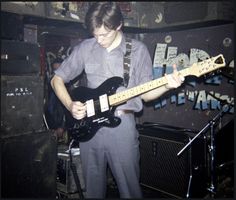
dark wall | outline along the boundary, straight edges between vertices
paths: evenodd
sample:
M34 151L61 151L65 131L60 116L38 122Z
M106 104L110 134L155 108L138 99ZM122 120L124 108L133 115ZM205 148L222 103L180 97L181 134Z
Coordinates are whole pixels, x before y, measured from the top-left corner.
M221 74L212 75L205 77L186 77L185 84L181 87L170 92L160 98L156 101L146 104L143 111L138 119L138 123L149 122L164 123L164 124L189 128L200 129L219 112L221 107L218 100L212 98L208 93L210 92L217 97L221 99L225 99L228 102L234 99L234 87L233 74L231 78L224 76ZM154 75L159 78L160 74L160 69L162 69L164 64L166 64L167 74L170 70L173 62L177 63L177 66L188 67L196 61L223 54L226 61L226 68L234 70L228 66L234 58L234 39L233 24L228 24L226 25L222 25L183 30L168 32L141 34L139 37L147 46L153 58ZM163 60L159 55L155 57L155 52L157 43L167 45L164 54L165 56ZM233 116L234 110L227 107L225 114L223 117L223 122L227 123ZM177 47L176 53L172 53L171 57L167 60L168 50L169 47Z

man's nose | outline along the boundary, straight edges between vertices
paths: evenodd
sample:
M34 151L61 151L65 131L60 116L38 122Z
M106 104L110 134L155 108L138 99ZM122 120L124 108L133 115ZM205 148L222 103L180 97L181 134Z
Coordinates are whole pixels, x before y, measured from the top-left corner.
M97 42L100 43L101 43L103 39L102 36L97 36Z

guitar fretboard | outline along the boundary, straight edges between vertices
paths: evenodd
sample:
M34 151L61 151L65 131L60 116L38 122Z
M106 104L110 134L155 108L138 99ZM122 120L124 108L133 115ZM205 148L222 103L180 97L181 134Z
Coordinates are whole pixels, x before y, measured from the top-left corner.
M120 104L134 97L142 94L167 84L167 80L166 77L162 77L157 79L156 79L146 83L140 85L124 91L109 96L109 102L111 106L119 105ZM184 77L189 75L189 67L178 72L179 73Z

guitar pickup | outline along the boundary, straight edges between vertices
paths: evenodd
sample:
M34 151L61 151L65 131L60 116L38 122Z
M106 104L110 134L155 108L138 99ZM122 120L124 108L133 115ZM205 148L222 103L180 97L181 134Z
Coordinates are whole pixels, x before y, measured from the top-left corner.
M107 94L106 94L99 96L100 108L101 112L104 112L109 110L109 107Z
M87 115L87 117L90 117L95 115L95 110L94 103L93 99L86 101Z

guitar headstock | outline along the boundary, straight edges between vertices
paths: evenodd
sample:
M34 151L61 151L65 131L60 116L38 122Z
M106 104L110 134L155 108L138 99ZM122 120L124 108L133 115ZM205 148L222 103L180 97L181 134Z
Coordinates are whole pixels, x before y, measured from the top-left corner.
M195 76L199 77L210 72L225 66L225 60L222 54L219 54L219 55L205 60L197 63L194 63L191 67L191 74Z

